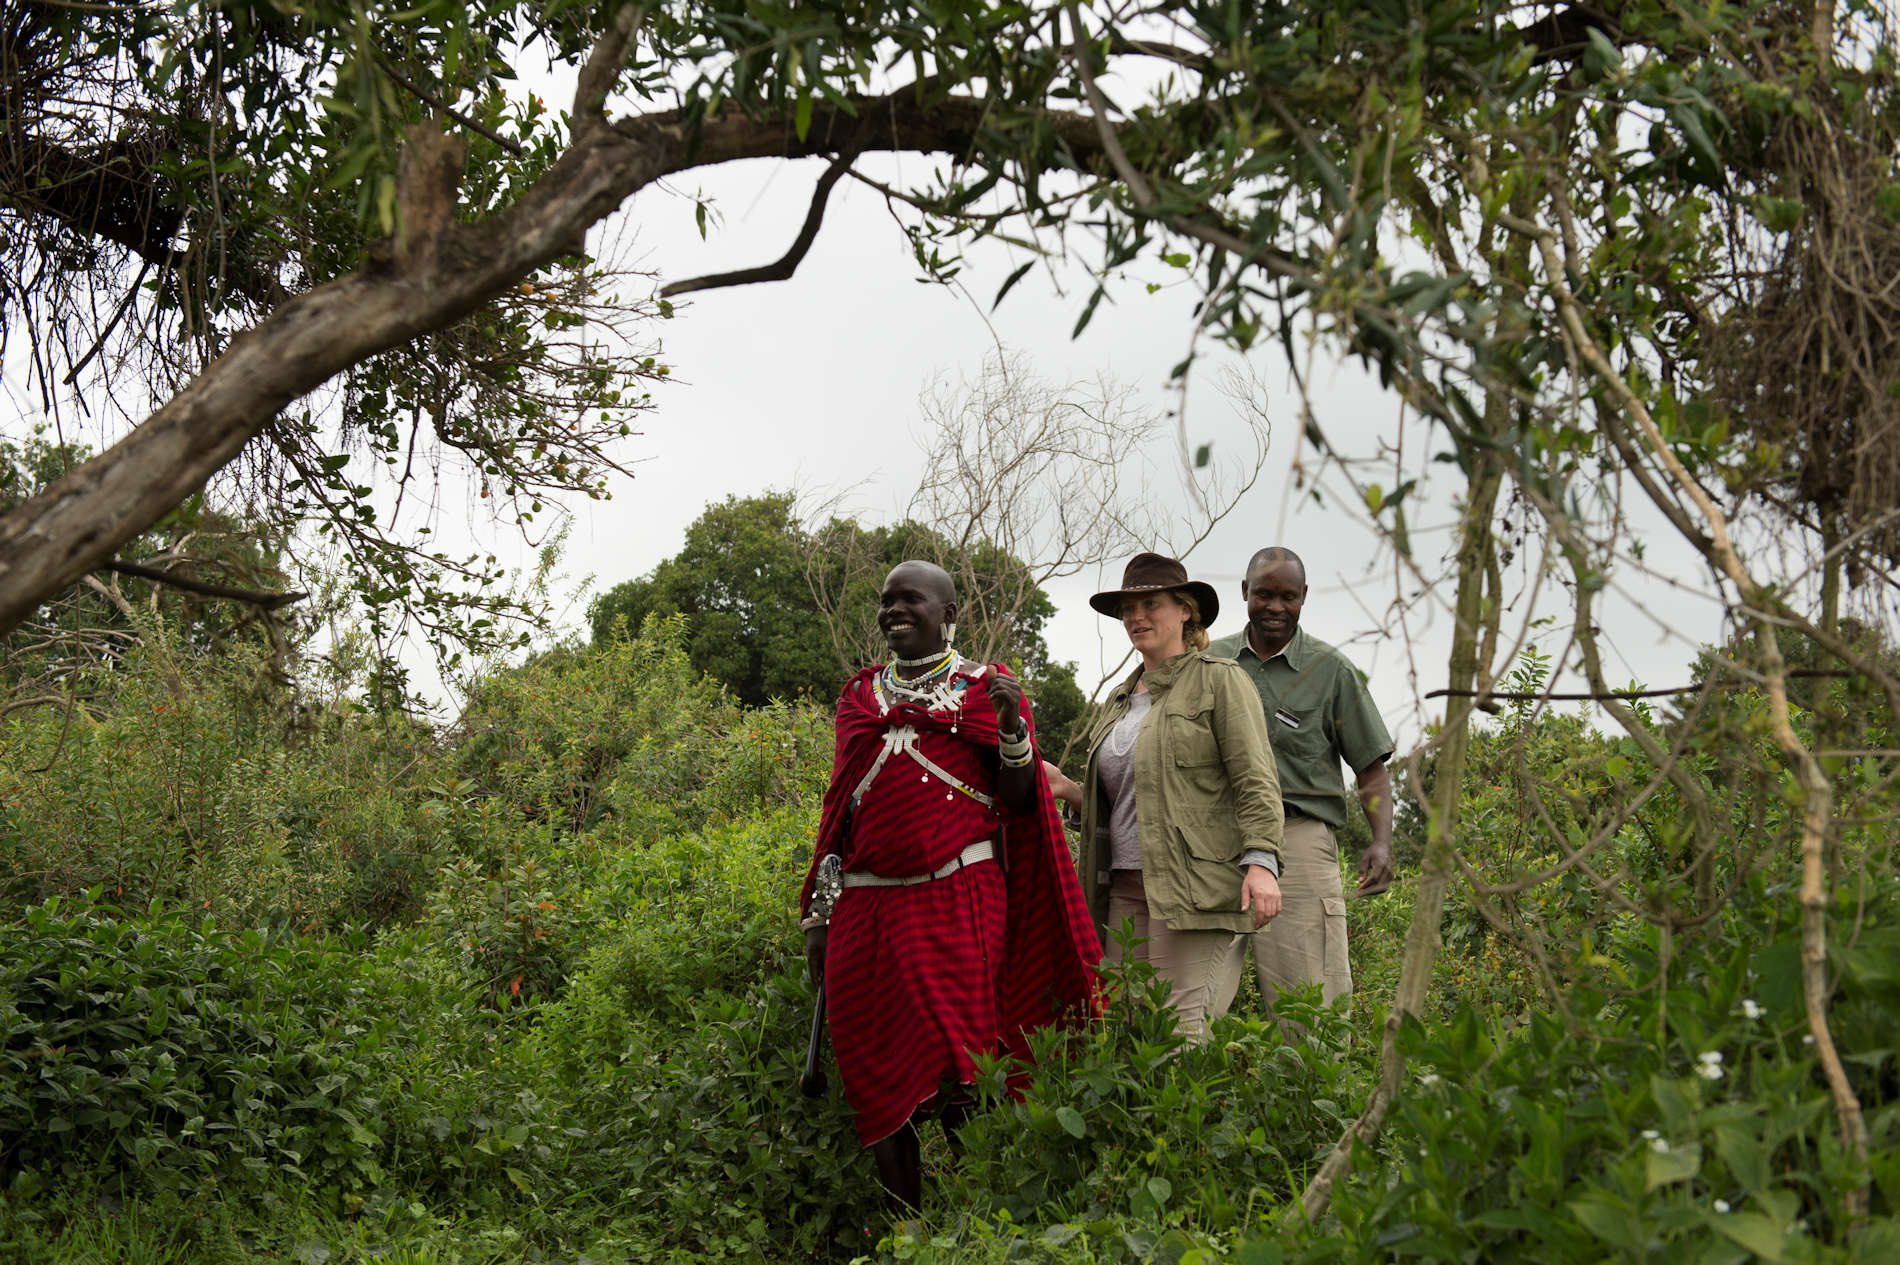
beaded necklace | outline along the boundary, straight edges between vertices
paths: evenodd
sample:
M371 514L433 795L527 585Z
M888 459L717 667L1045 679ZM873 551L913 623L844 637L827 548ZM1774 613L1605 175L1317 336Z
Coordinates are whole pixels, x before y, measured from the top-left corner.
M963 661L953 648L946 647L944 651L925 658L923 662L936 662L936 666L921 676L905 679L899 678L896 668L903 660L894 660L880 671L874 682L874 688L881 710L888 711L891 702L908 702L920 704L930 711L954 711L960 709L968 682L955 680L963 668Z

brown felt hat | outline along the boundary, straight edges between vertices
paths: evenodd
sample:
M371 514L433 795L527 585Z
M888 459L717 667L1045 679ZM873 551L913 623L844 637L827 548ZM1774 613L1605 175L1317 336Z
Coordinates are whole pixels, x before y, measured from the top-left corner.
M1127 596L1170 590L1180 590L1192 596L1199 610L1201 627L1211 627L1219 612L1219 600L1214 588L1205 582L1190 580L1182 563L1175 559L1145 551L1131 559L1125 568L1121 588L1098 593L1089 598L1089 605L1099 613L1119 620L1121 602Z

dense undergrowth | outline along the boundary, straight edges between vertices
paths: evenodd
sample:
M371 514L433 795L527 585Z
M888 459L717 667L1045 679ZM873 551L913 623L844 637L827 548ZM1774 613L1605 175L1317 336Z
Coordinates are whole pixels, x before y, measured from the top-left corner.
M1401 1031L1411 1070L1393 1115L1317 1225L1302 1222L1297 1194L1369 1093L1411 899L1408 887L1351 906L1359 998L1350 1012L1291 1000L1271 1022L1243 1005L1200 1047L1184 1047L1142 975L1116 976L1104 1025L1042 1040L1039 1077L1019 1100L997 1066L957 1154L928 1132L935 1190L921 1227L893 1237L840 1101L801 1098L796 1083L810 1009L792 908L829 759L828 720L804 708L742 709L689 671L676 625L655 624L598 652L561 652L490 680L455 733L341 711L287 729L244 689L241 665L207 664L180 683L133 663L92 686L93 710L16 712L0 731L0 875L11 897L0 968L0 1259L25 1262L839 1261L878 1253L929 1261L1880 1261L1898 1258L1900 887L1877 865L1837 888L1834 1023L1873 1135L1871 1173L1844 1165L1831 1104L1804 1039L1793 906L1771 871L1739 875L1724 910L1693 936L1668 937L1631 907L1644 841L1629 840L1629 891L1609 894L1554 877L1497 907L1455 900L1431 1013ZM1575 787L1559 830L1582 831L1629 761L1616 745L1557 725L1545 756ZM1539 847L1513 802L1504 734L1473 760L1472 817L1504 849ZM1511 929L1530 916L1574 935L1556 963ZM1843 1191L1867 1181L1871 1210L1852 1228L1841 1217Z

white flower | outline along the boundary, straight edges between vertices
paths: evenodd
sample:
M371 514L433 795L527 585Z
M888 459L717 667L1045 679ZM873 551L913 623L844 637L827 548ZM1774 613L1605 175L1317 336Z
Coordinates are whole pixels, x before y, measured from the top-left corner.
M1658 1131L1653 1129L1646 1129L1641 1132L1641 1136L1647 1140L1656 1140L1660 1135Z
M1741 1009L1745 1017L1752 1021L1760 1019L1766 1011L1752 998L1744 998L1741 1003Z
M1726 1200L1716 1199L1713 1204L1714 1211L1720 1214L1726 1214L1731 1210L1731 1206Z
M1722 1053L1718 1050L1701 1053L1698 1057L1698 1064L1695 1070L1698 1076L1709 1081L1720 1080L1724 1074Z
M1429 1072L1419 1076L1419 1086L1428 1088L1440 1084L1441 1078L1438 1074Z
M1649 1142L1649 1146L1650 1150L1658 1154L1665 1154L1669 1152L1670 1146L1666 1139L1659 1137L1652 1137Z
M1803 1034L1802 1043L1805 1045L1813 1045L1815 1041L1813 1034Z

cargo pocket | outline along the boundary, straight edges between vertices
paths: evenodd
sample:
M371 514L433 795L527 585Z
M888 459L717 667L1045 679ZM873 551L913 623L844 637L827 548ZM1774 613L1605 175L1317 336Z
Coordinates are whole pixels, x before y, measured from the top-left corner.
M1185 853L1187 898L1196 911L1231 913L1238 911L1242 876L1239 866L1239 836L1231 829L1205 823L1189 822L1175 827L1175 834L1181 841Z
M1353 987L1348 946L1346 903L1342 898L1328 897L1323 899L1323 934L1324 954L1322 968L1322 1001L1329 1005L1335 998L1351 995Z

